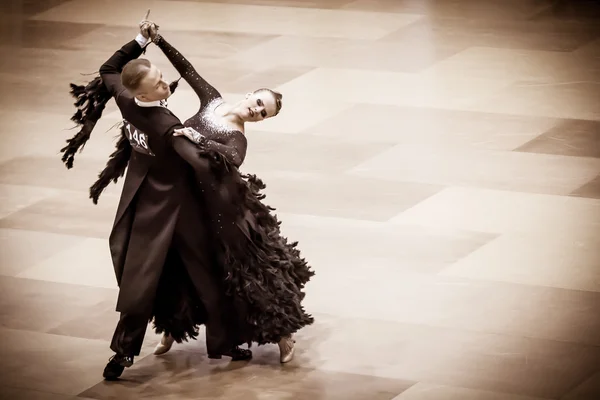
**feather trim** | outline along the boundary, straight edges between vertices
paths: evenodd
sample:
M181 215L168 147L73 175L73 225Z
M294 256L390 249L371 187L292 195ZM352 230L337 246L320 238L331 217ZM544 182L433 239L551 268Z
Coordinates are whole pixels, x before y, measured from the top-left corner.
M124 175L131 155L132 148L129 142L126 138L124 130L124 125L121 128L121 136L116 145L116 150L111 155L104 169L99 175L97 180L90 188L90 197L95 205L96 205L101 194L111 181L115 183Z
M67 145L60 150L63 154L62 159L68 169L73 167L75 153L82 151L86 143L89 139L94 128L111 96L99 76L85 86L70 84L71 89L70 93L76 100L74 104L78 109L71 118L72 121L81 126L81 128L77 134L67 141Z

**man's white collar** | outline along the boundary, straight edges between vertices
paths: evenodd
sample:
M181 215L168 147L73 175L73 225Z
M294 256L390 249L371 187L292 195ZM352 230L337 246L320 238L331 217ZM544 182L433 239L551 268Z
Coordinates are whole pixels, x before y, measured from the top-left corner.
M136 98L134 98L135 101L138 106L143 107L159 107L164 106L162 105L160 100L156 101L149 102L145 102L141 101Z

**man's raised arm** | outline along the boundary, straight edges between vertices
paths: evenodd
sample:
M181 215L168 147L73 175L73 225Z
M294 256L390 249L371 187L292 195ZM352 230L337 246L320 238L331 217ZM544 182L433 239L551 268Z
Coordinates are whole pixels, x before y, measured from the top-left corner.
M145 20L140 23L140 32L135 39L126 44L109 58L100 68L99 71L104 84L115 99L119 102L119 96L126 90L121 82L121 73L125 65L129 62L137 58L143 53L146 46L150 41L149 36L150 35L149 28L152 22Z

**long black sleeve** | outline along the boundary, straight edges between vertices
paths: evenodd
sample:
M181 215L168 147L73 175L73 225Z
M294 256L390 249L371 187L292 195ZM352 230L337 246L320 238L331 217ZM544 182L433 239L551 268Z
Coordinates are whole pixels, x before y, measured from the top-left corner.
M247 149L247 138L240 132L234 136L232 136L231 140L224 144L213 140L208 139L204 142L207 149L216 151L223 155L230 163L236 167L240 167L245 158Z
M212 99L221 97L220 93L211 85L206 80L202 78L188 60L176 49L171 45L159 34L153 41L162 51L185 81L191 86L200 99L201 107L206 106Z
M144 51L140 45L136 40L132 40L116 52L101 66L99 71L103 82L118 104L120 103L120 97L126 90L121 81L121 73L125 65L130 61L138 58Z

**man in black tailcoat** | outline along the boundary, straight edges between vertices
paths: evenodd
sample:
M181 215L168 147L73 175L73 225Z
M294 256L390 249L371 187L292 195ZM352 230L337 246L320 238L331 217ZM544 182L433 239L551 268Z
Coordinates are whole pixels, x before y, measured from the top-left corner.
M170 96L170 90L159 69L146 60L138 58L157 28L150 21L142 21L139 34L136 39L126 44L101 66L100 73L103 83L115 99L124 119L125 133L133 149L109 242L117 280L120 289L116 308L121 315L110 346L115 353L104 370L105 380L117 379L139 353L155 299L158 285L168 253L176 255L185 268L207 312L206 340L209 357L218 358L225 355L237 360L251 358L251 352L235 346L228 331L229 327L223 314L225 297L217 274L213 273L202 209L194 192L193 179L207 173L209 167L208 160L201 157L195 144L185 138L172 135L175 129L184 128L179 119L165 107L165 100Z

